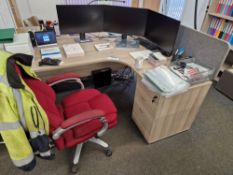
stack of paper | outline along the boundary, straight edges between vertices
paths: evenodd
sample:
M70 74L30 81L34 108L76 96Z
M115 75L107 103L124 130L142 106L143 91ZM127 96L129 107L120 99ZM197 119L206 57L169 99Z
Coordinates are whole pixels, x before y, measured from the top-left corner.
M63 46L65 53L67 57L83 56L85 55L84 51L80 45L81 44L75 43L73 44L64 44Z
M95 49L96 47L97 51L101 51L111 49L114 47L109 43L102 43L100 44L95 44Z
M42 59L47 58L55 58L55 59L63 57L62 56L60 50L58 47L51 47L49 48L43 48L40 50Z
M190 63L186 63L186 64L185 68L180 67L176 65L172 65L170 68L171 70L183 79L185 80L200 79L200 80L203 79L207 78L207 77L214 72L210 70L211 69L202 66L198 64L191 62Z
M11 43L5 43L4 46L5 50L12 53L23 53L31 55L33 55L33 50L29 36L29 34L27 33L21 33L19 34L14 34L14 41Z
M143 78L142 82L152 90L160 93L165 96L170 96L186 91L190 85L175 74L167 67L163 65L158 67L157 67L154 69L147 70L144 74L144 78Z
M145 59L149 58L151 53L153 52L149 50L143 50L141 51L130 52L130 55L135 59L136 59L140 58Z

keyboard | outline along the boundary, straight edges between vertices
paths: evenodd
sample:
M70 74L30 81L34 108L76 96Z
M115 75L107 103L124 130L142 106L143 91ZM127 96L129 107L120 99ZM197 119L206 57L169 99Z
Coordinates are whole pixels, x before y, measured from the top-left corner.
M141 45L148 49L149 50L158 50L158 47L153 43L149 41L142 38L137 38L138 42L139 40L140 45Z

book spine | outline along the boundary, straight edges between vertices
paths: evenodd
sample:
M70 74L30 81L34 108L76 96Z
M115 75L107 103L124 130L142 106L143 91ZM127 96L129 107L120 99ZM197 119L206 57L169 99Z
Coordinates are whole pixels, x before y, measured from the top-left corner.
M222 28L219 34L218 38L221 39L224 33L226 27L226 23L225 20Z
M226 1L227 0L223 0L222 4L221 5L219 13L220 13L221 15L224 10L225 5Z
M231 29L229 35L228 41L230 44L233 36L233 21L231 24Z
M226 13L227 16L231 16L230 15L233 5L233 1L231 1L229 5L228 9Z
M220 19L217 18L214 26L211 34L213 37L215 35L218 24L220 20Z
M233 45L233 32L232 32L229 43L232 45Z
M228 25L225 21L225 25L221 38L219 38L223 40L226 34L227 26Z
M215 18L215 21L212 28L211 34L213 37L216 29L216 26L218 22L218 18Z
M220 32L222 31L224 24L224 20L221 20L219 27L217 30L215 37L219 38Z
M216 10L216 13L219 13L223 2L223 0L219 0Z
M215 32L213 36L215 36L216 37L219 29L221 25L222 21L221 19L218 19L218 22L215 29Z
M230 12L228 16L229 16L233 17L233 1L232 3Z
M209 34L211 34L212 28L215 18L212 18L209 26L207 32Z
M227 2L226 2L223 14L226 15L231 2L231 0L227 0Z
M229 24L228 22L228 26L225 37L224 38L225 41L227 41L229 37L231 28L230 22Z

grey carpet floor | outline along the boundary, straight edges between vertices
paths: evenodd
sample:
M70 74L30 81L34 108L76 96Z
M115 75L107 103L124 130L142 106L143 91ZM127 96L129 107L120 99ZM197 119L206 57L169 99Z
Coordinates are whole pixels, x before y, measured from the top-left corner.
M114 152L111 157L106 157L100 148L90 143L86 144L82 152L80 163L79 175L233 175L233 101L224 96L213 88L209 92L195 122L190 130L176 135L152 144L147 144L135 125L131 119L132 97L134 92L129 88L117 84L115 88L107 88L103 90L109 94L116 104L119 110L118 118L119 122L117 127L109 131L103 138L106 141L112 146ZM25 173L15 168L12 164L5 148L2 144L0 147L0 175L25 174L32 175L61 175L72 174L70 171L73 150L56 151L56 159L52 161L48 161L37 159L37 166L31 173Z

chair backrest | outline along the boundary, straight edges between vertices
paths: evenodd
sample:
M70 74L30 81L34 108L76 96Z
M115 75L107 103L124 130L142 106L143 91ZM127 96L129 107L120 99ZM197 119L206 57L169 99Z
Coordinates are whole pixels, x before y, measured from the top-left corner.
M56 96L54 92L51 87L48 86L48 85L41 81L36 79L28 78L24 78L24 80L34 93L38 101L42 107L45 111L48 117L50 126L50 132L59 127L59 126L63 120L62 114L59 111L57 106L56 105Z
M64 120L63 115L59 110L56 104L56 95L52 88L50 87L45 83L37 79L32 78L28 76L18 67L16 67L17 73L22 77L25 82L30 88L34 93L37 99L41 106L45 111L48 117L50 126L50 132L51 132L59 126L63 120Z

